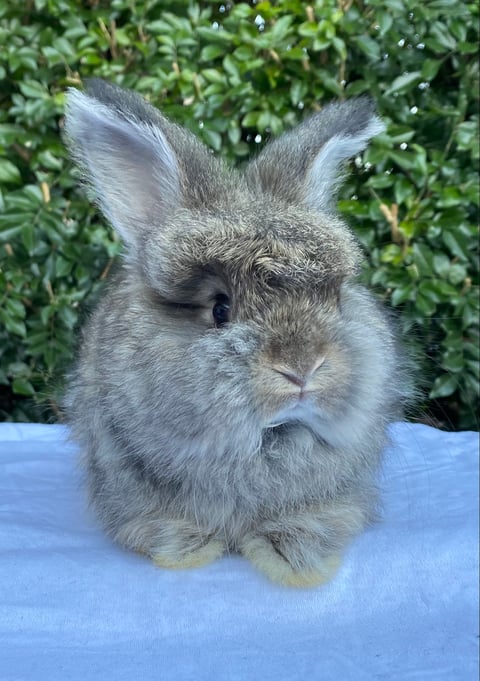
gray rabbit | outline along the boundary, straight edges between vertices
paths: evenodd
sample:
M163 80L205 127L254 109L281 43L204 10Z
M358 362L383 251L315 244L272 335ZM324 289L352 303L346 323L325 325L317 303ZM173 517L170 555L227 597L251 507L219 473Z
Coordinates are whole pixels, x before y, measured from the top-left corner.
M346 544L374 517L376 502L375 476L386 441L386 426L398 416L407 383L391 325L373 297L354 280L362 260L358 244L333 207L344 161L362 151L369 139L384 129L367 97L331 104L270 144L241 173L227 167L187 131L169 121L136 94L94 79L85 92L69 90L66 120L66 137L101 209L125 243L125 259L84 330L79 360L72 374L66 404L73 431L84 453L92 502L107 532L124 546L147 555L160 567L178 568L204 565L228 551L238 551L274 581L291 586L314 586L332 578Z

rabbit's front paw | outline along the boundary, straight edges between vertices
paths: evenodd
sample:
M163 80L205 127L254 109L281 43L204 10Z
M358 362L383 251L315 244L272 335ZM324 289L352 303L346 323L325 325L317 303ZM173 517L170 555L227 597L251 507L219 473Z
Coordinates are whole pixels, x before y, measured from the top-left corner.
M304 567L292 564L289 559L288 550L288 545L283 542L281 550L278 542L274 536L251 534L244 537L240 549L242 554L247 558L262 572L273 581L285 586L294 587L311 587L320 585L330 581L341 564L341 557L337 554L319 557L314 567Z
M212 562L221 556L226 550L225 543L219 539L202 531L196 525L185 520L167 518L161 515L154 514L147 517L136 518L123 525L116 537L120 542L126 546L149 556L156 566L173 569L198 567Z
M177 553L173 552L167 546L160 546L157 551L151 554L152 561L157 566L171 569L190 568L203 566L214 561L218 558L222 556L226 548L223 542L217 539L207 539L206 543L196 548L182 547L182 551Z

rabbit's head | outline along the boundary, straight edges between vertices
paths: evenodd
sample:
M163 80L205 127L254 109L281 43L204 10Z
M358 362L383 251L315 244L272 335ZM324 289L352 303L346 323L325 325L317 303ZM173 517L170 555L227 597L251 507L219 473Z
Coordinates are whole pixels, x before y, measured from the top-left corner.
M139 325L148 326L153 307L157 310L152 335L166 337L157 361L167 367L169 347L198 346L196 364L185 368L174 351L162 398L168 403L175 381L184 383L182 391L204 392L202 399L227 410L231 394L247 394L261 429L293 420L304 421L335 440L332 428L317 423L337 423L356 413L353 430L367 423L386 401L388 365L393 343L386 323L367 293L350 283L359 269L361 254L354 237L333 210L344 161L362 151L370 138L384 129L367 97L331 104L270 144L241 173L227 168L190 133L167 120L139 96L95 79L89 83L86 94L70 90L65 129L73 152L84 171L99 206L124 241L127 261L124 278L118 285L138 291L136 306ZM141 307L148 298L148 311Z

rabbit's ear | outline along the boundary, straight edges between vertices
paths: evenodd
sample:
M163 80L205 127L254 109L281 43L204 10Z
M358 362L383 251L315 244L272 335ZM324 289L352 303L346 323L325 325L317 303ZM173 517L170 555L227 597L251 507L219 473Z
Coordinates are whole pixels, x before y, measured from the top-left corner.
M318 210L327 211L333 209L337 191L342 179L344 162L357 154L365 148L370 138L382 132L385 128L383 122L376 116L373 103L369 98L362 97L328 105L320 112L303 121L300 125L267 145L255 160L248 165L246 173L249 185L283 199L289 203L304 203Z
M181 203L180 174L177 158L164 132L152 116L158 116L158 121L163 120L155 110L131 93L125 93L118 88L96 82L92 95L71 88L68 93L65 126L66 136L74 156L84 171L88 182L92 186L98 205L128 246L135 246L142 230L161 223ZM100 91L103 87L103 97Z

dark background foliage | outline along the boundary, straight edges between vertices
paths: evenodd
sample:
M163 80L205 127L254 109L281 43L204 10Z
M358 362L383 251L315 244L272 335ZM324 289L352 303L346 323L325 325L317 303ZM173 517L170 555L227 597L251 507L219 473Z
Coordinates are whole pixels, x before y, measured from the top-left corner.
M363 0L252 2L125 0L77 2L69 0L0 1L0 419L47 420L58 418L62 373L71 360L79 318L91 303L121 248L109 228L84 197L61 140L64 90L95 74L138 91L178 122L189 127L218 153L239 164L269 139L331 99L370 93L389 127L362 157L355 159L339 205L363 244L367 258L363 276L386 302L398 310L403 335L417 356L421 381L420 417L443 427L477 428L479 365L478 237L476 224L478 213L478 4L453 0Z

